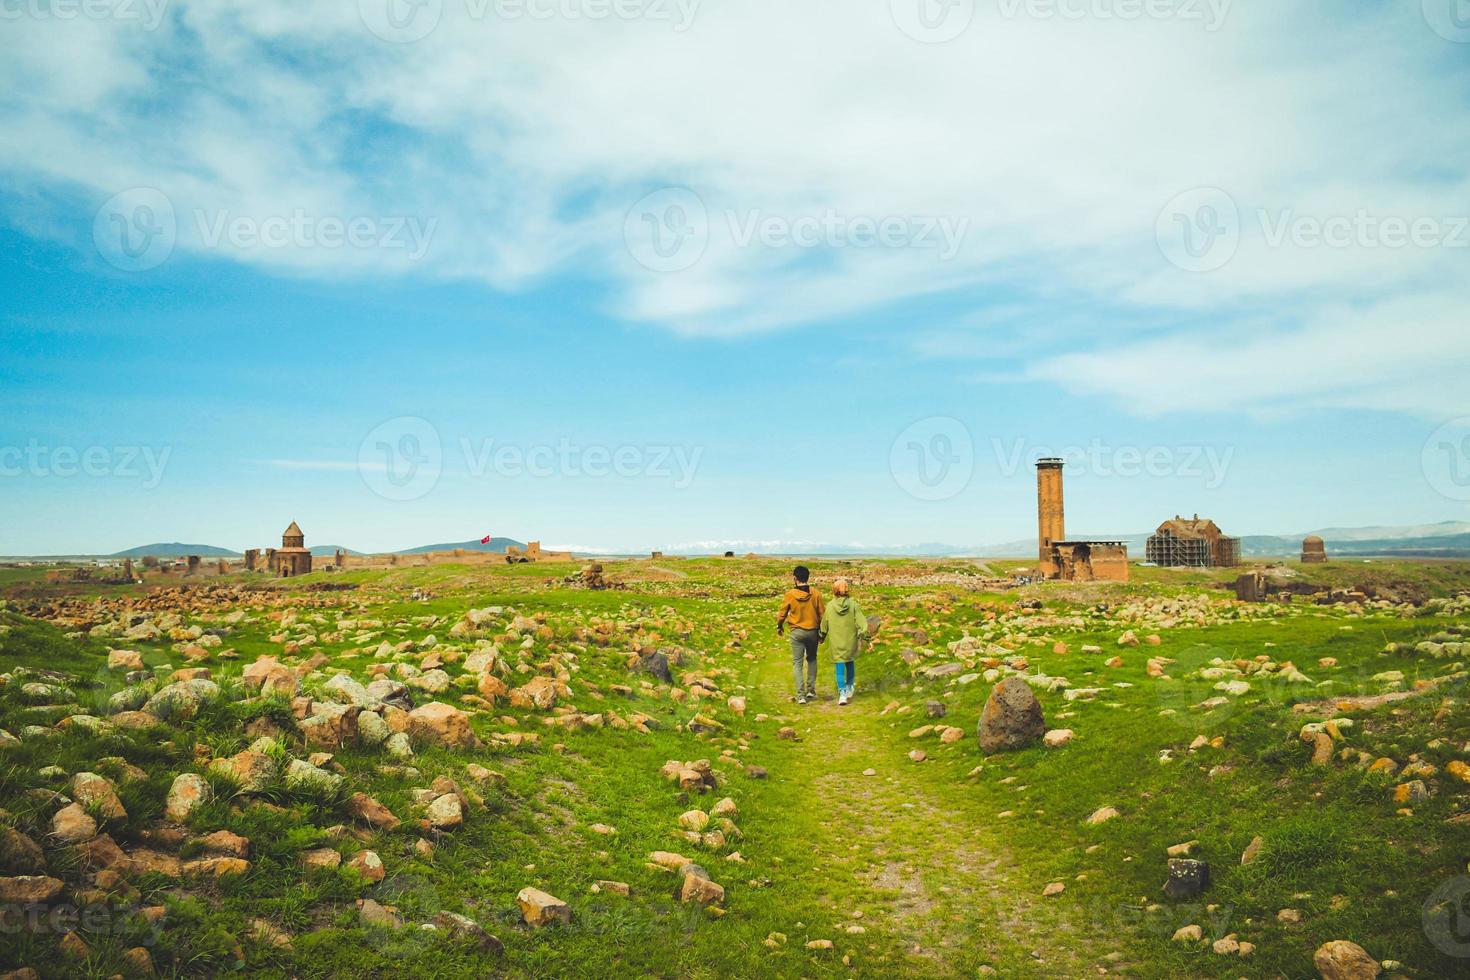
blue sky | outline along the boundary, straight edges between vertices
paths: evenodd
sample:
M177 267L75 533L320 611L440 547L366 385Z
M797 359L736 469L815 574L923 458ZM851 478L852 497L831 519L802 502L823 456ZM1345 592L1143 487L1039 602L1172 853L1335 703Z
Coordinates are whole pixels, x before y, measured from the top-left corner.
M376 550L496 534L609 551L725 544L996 542L1034 534L1034 457L1067 452L1069 529L1090 535L1141 531L1178 512L1209 514L1234 534L1470 519L1470 275L1469 21L1417 0L1314 13L1303 6L1175 3L1131 20L1119 2L934 5L920 21L902 0L846 4L633 4L621 19L575 3L533 19L509 7L444 0L386 22L382 4L138 3L66 20L33 3L0 24L0 504L0 553L105 552L161 539L244 547L267 545L295 518L313 542Z

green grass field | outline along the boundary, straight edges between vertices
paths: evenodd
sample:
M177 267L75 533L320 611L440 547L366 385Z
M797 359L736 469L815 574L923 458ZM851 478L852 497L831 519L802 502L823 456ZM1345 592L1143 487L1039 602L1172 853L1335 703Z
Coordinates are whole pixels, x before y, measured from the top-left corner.
M140 946L160 975L192 976L239 970L270 976L959 976L1312 977L1319 945L1349 939L1405 977L1470 976L1470 938L1454 917L1470 895L1470 785L1455 774L1470 752L1463 656L1414 644L1468 642L1470 566L1450 563L1335 565L1292 573L1334 587L1395 585L1433 598L1418 606L1239 605L1220 585L1233 575L1140 568L1130 586L1030 586L1015 592L974 591L968 562L854 561L814 563L817 586L842 573L883 628L858 663L858 700L838 707L824 652L817 705L792 703L789 652L772 628L786 562L671 559L607 564L614 591L566 587L567 566L436 567L314 575L285 583L245 578L210 580L209 586L264 585L255 591L43 586L37 573L5 577L10 599L0 618L0 727L16 738L0 749L0 821L42 847L43 871L65 888L40 911L11 902L0 964L57 977L134 973ZM335 671L365 683L381 668L421 678L436 654L450 686L437 695L409 687L415 704L438 700L466 710L482 748L440 748L415 735L412 759L392 759L377 745L306 746L285 696L251 697L237 679L264 654L300 668L302 694L322 701ZM127 817L100 824L124 854L162 850L187 861L208 852L202 836L224 829L250 840L247 868L218 878L143 871L101 876L76 849L48 837L51 819L82 770L111 778ZM328 750L345 781L330 792L276 778L250 792L210 774L215 798L172 828L163 811L174 777L243 751L268 727L275 726L278 763ZM975 727L996 676L1031 675L1049 728L1076 732L1069 745L984 756ZM144 730L61 720L75 714L107 719L131 687L156 692L174 668L206 667L221 690L191 719ZM495 649L508 688L559 675L568 691L550 711L481 701L465 656ZM1164 898L1168 847L1188 842L1211 869L1212 885L1196 899ZM685 854L725 889L723 901L709 906L677 900L678 875L649 863L658 850ZM442 832L421 827L424 791L440 776L456 781L469 804L462 828ZM730 798L735 808L723 842L681 838L680 815ZM528 927L515 897L529 885L564 901L569 923ZM302 852L379 855L386 875L376 883L348 868L302 869ZM666 761L711 760L719 785L706 794L682 790L659 772ZM1297 710L1333 698L1413 691L1434 682L1432 691L1364 711ZM347 799L367 792L403 820L395 830L355 824ZM1327 765L1314 765L1303 725L1345 717ZM499 941L501 950L431 925L440 911L468 916ZM131 684L106 662L109 649L138 650L154 677ZM629 670L641 650L670 654L673 684ZM363 924L361 899L397 909L397 929ZM157 640L123 640L119 630L134 620L167 624ZM502 607L476 629L449 633L471 608ZM0 853L12 877L27 865L10 836ZM1428 797L1396 803L1394 787L1419 778ZM1255 946L1249 957L1212 951L1226 935ZM505 733L537 733L537 744L506 745ZM1087 817L1109 805L1119 816L1094 826ZM1246 866L1240 855L1259 836L1259 857ZM957 741L916 729L955 726ZM1171 938L1198 924L1203 942ZM626 882L627 896L594 883ZM476 780L471 765L504 775Z

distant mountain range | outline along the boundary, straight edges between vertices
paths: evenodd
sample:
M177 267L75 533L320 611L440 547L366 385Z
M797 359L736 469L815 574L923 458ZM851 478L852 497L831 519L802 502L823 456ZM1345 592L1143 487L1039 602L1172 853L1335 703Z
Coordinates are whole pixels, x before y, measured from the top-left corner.
M1303 537L1310 533L1323 537L1330 557L1421 557L1470 558L1470 522L1448 521L1435 524L1326 529L1289 535L1247 535L1242 538L1242 555L1249 557L1279 557L1299 554ZM662 548L671 555L721 555L727 551L777 555L1007 558L1033 556L1037 547L1034 537L999 543L969 546L933 542L910 545L890 546L779 540L696 541ZM122 551L105 557L138 559L147 556L172 558L195 555L205 558L240 558L242 553L221 547L173 542L150 544ZM525 542L496 536L485 544L477 540L422 545L396 552L408 555L459 549L503 554L510 545L525 549ZM1124 540L1133 556L1142 559L1150 532L1115 534L1077 534L1079 540ZM351 556L365 553L338 545L316 545L310 549L314 556L331 557L339 547Z
M504 554L509 546L513 546L524 549L527 544L510 538L498 537L492 537L488 543L482 543L478 538L465 542L433 544L416 547L396 552L400 554L421 554L438 551L450 551L456 549Z
M1300 554L1302 540L1310 533L1323 538L1330 556L1377 556L1470 558L1470 523L1450 521L1430 525L1330 528L1286 536L1256 535L1242 537L1242 554L1249 557L1280 557ZM725 552L825 556L858 556L1015 558L1035 555L1038 544L1035 537L990 544L967 546L942 543L928 543L905 546L873 546L796 541L753 541L695 542L665 549L674 554L717 555ZM1074 535L1078 540L1113 540L1127 543L1132 557L1143 558L1151 532Z
M242 553L214 546L174 543L157 543L138 547L115 553L106 557L138 559L149 556L161 558L177 558L191 555L212 558L238 558L243 557Z

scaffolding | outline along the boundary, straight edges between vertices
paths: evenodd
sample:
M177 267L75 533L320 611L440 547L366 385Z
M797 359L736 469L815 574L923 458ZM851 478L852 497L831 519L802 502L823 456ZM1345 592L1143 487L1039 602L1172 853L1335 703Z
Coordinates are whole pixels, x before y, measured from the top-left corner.
M1205 568L1214 567L1234 567L1240 564L1240 539L1220 536L1212 540L1206 536L1181 536L1166 527L1148 539L1146 546L1146 557L1148 561L1160 566Z
M1167 531L1150 536L1146 545L1146 554L1147 560L1157 565L1167 567L1210 567L1212 558L1209 542L1204 538L1183 538Z

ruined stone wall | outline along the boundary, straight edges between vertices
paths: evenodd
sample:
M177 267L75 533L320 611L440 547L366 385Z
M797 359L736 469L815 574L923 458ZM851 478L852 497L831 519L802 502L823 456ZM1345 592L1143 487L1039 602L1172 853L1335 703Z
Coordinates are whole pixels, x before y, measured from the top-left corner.
M1102 545L1092 545L1091 565L1094 578L1100 581L1123 582L1129 581L1130 571L1126 546Z

